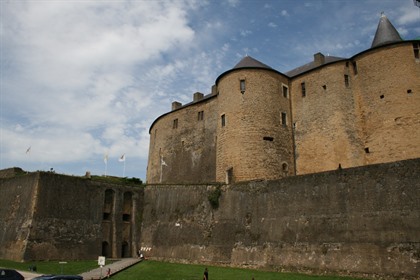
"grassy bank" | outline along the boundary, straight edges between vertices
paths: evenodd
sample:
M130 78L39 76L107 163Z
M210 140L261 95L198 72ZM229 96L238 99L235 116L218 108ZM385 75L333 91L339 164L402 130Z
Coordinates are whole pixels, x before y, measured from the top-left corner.
M114 280L136 280L140 279L145 280L199 280L203 279L203 273L206 266L209 271L209 279L216 280L240 280L253 279L258 280L262 279L267 280L356 280L361 278L357 278L334 276L313 276L294 273L285 273L246 269L223 267L183 264L178 264L152 261L148 260L133 266L111 277ZM4 260L0 260L0 267L12 268L24 271L29 271L29 266L36 265L38 274L79 274L98 267L97 260L87 261L69 261L65 264L61 264L57 261L27 262L23 263Z

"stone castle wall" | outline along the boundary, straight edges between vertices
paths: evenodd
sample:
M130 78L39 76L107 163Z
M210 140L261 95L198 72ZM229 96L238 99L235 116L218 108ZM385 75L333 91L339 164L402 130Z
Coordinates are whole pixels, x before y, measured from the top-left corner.
M420 139L420 85L418 81L420 74L420 61L414 57L413 42L401 42L367 50L350 58L327 64L321 64L316 68L290 78L272 69L262 68L236 68L228 71L219 76L211 102L194 102L158 118L151 127L151 140L147 179L147 183L160 183L161 155L172 163L162 169L162 183L226 182L228 176L231 182L258 179L274 179L296 174L307 174L337 169L339 165L346 168L420 157L419 143ZM195 120L199 110L204 110L204 126L200 126ZM283 85L289 88L289 98L284 98L282 92ZM172 129L174 119L179 119L179 129ZM241 94L240 83L243 79L247 89ZM305 83L306 97L302 96L301 83ZM220 126L222 115L225 119L225 127ZM286 125L283 124L282 113L285 114Z
M176 110L160 118L151 129L150 136L149 160L147 172L147 177L149 181L157 183L162 182L170 182L174 181L186 183L214 182L216 171L216 131L217 119L215 98L208 98L198 103L180 110ZM199 118L199 112L202 112L202 118ZM162 158L166 165L162 165Z
M283 97L282 86L288 87L288 77L269 70L255 69L239 69L222 77L217 86L219 93L217 98L218 110L214 113L218 114L217 137L217 164L216 181L221 182L225 181L227 171L231 173L232 181L244 181L254 179L275 179L294 174L291 115L289 97ZM240 84L241 79L245 86L245 91L241 93ZM282 113L285 114L286 122L282 125ZM225 126L221 124L222 114L225 119Z
M43 172L37 172L1 180L0 191L0 231L1 243L0 258L19 261L26 260L62 260L95 259L106 252L106 257L136 256L140 232L140 225L143 202L143 187L136 188L95 181L85 178L61 175ZM105 206L105 193L108 189L113 192L111 212Z
M420 157L420 75L420 60L415 59L412 43L406 43L379 48L356 56L354 59L357 63L358 74L353 77L358 89L355 95L358 101L357 114L363 135L364 146L370 150L365 153L365 164L387 162Z
M369 166L285 178L281 180L244 182L220 187L222 191L217 209L213 209L207 198L218 187L214 185L150 185L146 187L141 240L141 246L146 249L145 256L154 259L251 267L274 269L311 270L318 272L338 271L356 274L375 274L418 277L420 272L420 178L420 159Z

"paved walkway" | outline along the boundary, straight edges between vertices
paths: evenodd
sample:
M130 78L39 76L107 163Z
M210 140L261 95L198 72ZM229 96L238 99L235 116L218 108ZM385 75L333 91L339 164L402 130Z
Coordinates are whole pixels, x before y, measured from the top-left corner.
M124 258L104 266L103 265L102 270L100 267L84 273L80 274L80 276L82 276L84 280L93 280L102 279L106 278L108 268L112 269L111 270L111 276L135 264L139 263L142 260L138 258Z

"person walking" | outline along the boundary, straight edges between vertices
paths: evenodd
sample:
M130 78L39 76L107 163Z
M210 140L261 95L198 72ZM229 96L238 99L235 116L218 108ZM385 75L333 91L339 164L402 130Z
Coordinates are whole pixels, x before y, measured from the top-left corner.
M209 275L208 270L209 269L205 268L203 279L204 280L209 280Z

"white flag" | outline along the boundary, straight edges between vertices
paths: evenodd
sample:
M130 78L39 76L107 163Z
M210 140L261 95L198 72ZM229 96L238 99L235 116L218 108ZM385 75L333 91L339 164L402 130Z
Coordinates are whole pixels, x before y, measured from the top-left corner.
M125 158L125 154L123 154L119 159L120 162L124 162L126 157Z
M166 163L163 159L163 156L161 159L161 165L164 166L168 166Z

